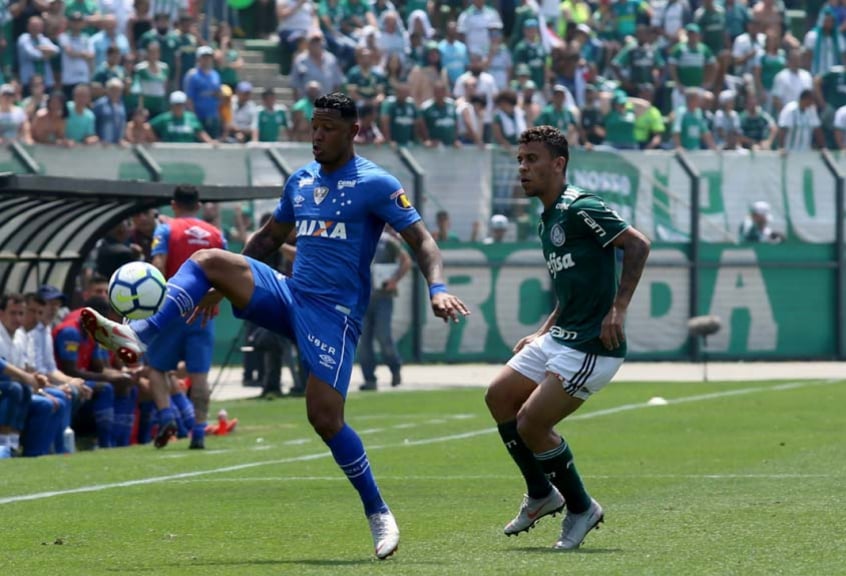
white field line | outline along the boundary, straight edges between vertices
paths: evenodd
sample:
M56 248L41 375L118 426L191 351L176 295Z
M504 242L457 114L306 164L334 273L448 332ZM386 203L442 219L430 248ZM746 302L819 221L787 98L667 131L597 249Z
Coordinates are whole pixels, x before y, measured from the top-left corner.
M636 474L602 475L592 474L582 475L583 478L595 480L644 479L660 480L664 479L673 480L680 479L703 480L797 480L839 478L840 474L822 474L780 473L768 474L764 473L736 474ZM346 476L341 475L332 476L281 476L222 478L196 478L173 481L175 483L189 484L194 483L264 482L277 483L293 482L334 481L347 482ZM511 480L515 479L515 474L501 475L450 475L446 476L396 475L379 475L378 480L403 482L412 481L431 481L435 482L450 481L482 481Z
M315 453L280 459L246 463L205 470L180 473L105 484L98 484L63 490L49 491L0 498L0 505L37 500L59 496L108 490L112 489L189 479L207 475L239 471L264 466L309 461L330 457L330 452ZM839 380L821 380L819 381L804 381L787 383L771 386L752 387L677 398L668 400L668 404L681 404L762 392L789 390L834 383ZM369 451L447 442L479 436L496 432L494 427L464 433L414 440L406 440L402 443L368 447ZM640 402L570 416L567 421L584 420L640 409L661 407L651 407L644 403Z

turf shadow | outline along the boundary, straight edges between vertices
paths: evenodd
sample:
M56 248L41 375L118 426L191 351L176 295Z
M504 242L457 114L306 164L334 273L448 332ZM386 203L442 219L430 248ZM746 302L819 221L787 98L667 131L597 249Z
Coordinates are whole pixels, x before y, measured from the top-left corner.
M588 555L617 554L624 553L625 550L618 548L582 548L572 551L563 551L548 547L534 546L536 547L516 548L510 549L509 552L514 553L556 554L564 556L573 554L582 555Z

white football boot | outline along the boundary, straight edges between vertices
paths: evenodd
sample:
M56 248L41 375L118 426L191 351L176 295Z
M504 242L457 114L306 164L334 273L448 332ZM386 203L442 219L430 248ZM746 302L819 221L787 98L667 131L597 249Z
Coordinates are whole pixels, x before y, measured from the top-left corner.
M592 498L591 503L588 510L580 514L567 513L562 523L562 530L561 535L553 547L558 550L573 550L578 548L590 530L597 528L600 523L604 521L604 512L601 506Z
M382 561L392 555L398 549L400 533L395 518L389 509L387 512L380 512L368 516L368 520L373 539L376 557Z
M549 515L555 516L563 510L565 502L564 498L553 485L550 494L543 498L539 499L530 498L527 494L524 497L518 515L505 526L504 531L506 536L516 535L522 532L530 530L543 517Z
M84 308L81 313L81 324L85 331L89 334L102 346L117 353L118 357L127 365L137 365L146 347L129 326L110 320L91 308Z

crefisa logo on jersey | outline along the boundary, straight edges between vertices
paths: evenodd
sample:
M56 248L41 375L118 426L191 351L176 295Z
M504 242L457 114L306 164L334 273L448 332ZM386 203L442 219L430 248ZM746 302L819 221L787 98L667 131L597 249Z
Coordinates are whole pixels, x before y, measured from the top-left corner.
M315 187L313 192L315 204L319 205L327 196L329 192L329 188L324 186Z
M566 239L565 234L563 228L560 224L556 223L550 230L550 240L554 246L559 247L564 244Z

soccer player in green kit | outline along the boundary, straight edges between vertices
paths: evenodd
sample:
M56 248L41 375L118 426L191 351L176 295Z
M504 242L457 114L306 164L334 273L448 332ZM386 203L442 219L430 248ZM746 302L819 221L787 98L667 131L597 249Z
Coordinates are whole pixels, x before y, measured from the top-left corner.
M569 157L568 142L562 132L550 126L538 126L521 133L517 154L520 180L526 196L539 198L544 208L538 230L557 301L556 307L537 332L520 340L513 349L515 354L490 385L485 398L506 447L526 481L527 491L517 516L503 528L507 536L530 530L542 516L554 515L568 507L555 549L570 550L578 548L588 532L603 520L604 510L585 490L566 441L554 431L554 426L578 409L589 397L610 382L622 363L626 352L624 325L627 308L641 276L651 245L645 236L625 222L597 196L564 183ZM622 269L618 283L615 249L623 249Z

